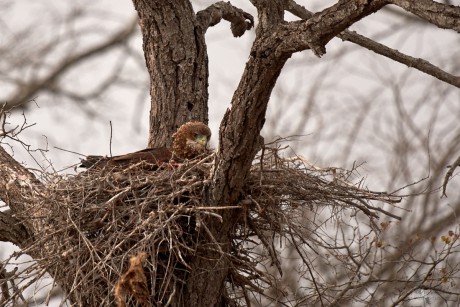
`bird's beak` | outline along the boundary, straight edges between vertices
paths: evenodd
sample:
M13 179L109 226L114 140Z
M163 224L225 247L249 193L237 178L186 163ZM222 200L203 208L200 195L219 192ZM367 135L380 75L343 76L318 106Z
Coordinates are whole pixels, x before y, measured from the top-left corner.
M196 142L203 146L206 146L208 141L207 137L203 135L198 135L196 138Z

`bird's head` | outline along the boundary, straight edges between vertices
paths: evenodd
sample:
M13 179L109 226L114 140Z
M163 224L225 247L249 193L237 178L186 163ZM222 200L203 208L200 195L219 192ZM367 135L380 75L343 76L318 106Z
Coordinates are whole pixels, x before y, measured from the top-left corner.
M211 132L208 126L201 122L188 122L180 127L177 131L173 136L173 153L175 157L182 159L192 159L196 157L201 154L205 153L207 149L206 147L209 140L211 136Z

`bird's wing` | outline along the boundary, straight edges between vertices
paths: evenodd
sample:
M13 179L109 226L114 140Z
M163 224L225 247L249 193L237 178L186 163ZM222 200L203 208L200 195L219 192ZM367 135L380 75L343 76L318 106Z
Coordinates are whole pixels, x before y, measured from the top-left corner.
M133 162L137 162L144 161L152 163L164 162L168 162L172 157L172 151L168 148L163 147L161 148L150 148L127 154L113 157L110 159L114 163Z
M172 151L168 148L163 147L161 148L151 148L145 149L135 152L117 156L111 157L96 156L92 155L88 156L84 159L82 159L80 167L86 168L90 168L96 165L102 167L108 165L120 165L132 163L136 163L141 161L145 161L152 164L160 164L164 162L168 162L172 157Z

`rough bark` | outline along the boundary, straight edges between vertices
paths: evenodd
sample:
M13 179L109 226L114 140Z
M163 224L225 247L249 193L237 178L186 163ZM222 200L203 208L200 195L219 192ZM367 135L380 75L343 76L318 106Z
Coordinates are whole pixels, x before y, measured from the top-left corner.
M11 210L7 210L0 213L0 241L6 242L10 242L20 247L25 246L28 239L29 239L30 235L26 228L23 226L22 222L18 219L12 214Z
M139 23L142 33L144 54L147 66L151 79L151 98L150 129L148 147L171 146L171 137L174 131L183 124L189 121L197 121L208 122L208 62L203 30L198 25L190 1L186 0L158 0L150 1L134 0L133 2L139 16Z
M434 1L428 0L419 0L415 1L401 0L388 0L387 2L398 6L402 8L406 11L411 13L441 28L447 29L451 29L457 32L460 32L460 7L452 5L441 4Z
M336 35L340 33L353 23L379 9L384 5L385 1L372 1L369 5L363 1L340 1L335 5L314 15L307 21L283 23L283 15L284 1L259 1L252 1L257 5L260 21L257 30L257 36L242 78L232 100L232 108L227 111L221 125L219 139L219 154L216 158L216 165L214 176L213 197L220 203L234 202L237 198L243 185L253 159L259 147L260 141L259 134L264 124L266 110L271 92L280 73L287 59L295 52L310 48L318 55L322 55L325 51L325 45ZM278 20L278 24L273 23Z
M44 227L43 222L39 217L46 213L41 210L33 210L32 205L37 208L35 202L42 200L46 193L42 184L37 180L33 174L15 160L0 146L0 199L4 201L11 210L10 216L15 218L14 222L17 226L19 220L29 234L39 233ZM8 221L14 221L9 218ZM6 218L2 221L6 222ZM22 243L18 241L17 243Z
M204 10L197 12L197 18L198 22L201 28L204 32L210 27L217 24L223 19L231 22L231 30L234 36L237 37L241 36L248 30L252 28L254 24L254 20L252 16L238 8L232 6L229 2L225 2L221 1L210 6Z

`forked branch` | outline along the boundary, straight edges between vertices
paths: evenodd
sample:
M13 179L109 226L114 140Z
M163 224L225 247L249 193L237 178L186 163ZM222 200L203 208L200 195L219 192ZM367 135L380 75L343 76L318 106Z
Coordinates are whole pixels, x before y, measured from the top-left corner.
M460 76L456 76L449 73L423 59L413 57L405 54L397 50L390 48L371 39L349 30L345 30L337 36L340 38L353 43L398 62L412 68L414 68L447 83L460 88ZM304 7L298 4L293 0L287 0L286 7L287 11L300 18L306 20L312 17L313 13L308 10Z
M243 35L246 31L251 29L254 25L254 20L253 16L236 7L235 7L228 2L220 2L216 3L201 11L197 12L197 19L204 33L210 27L215 25L219 23L222 19L229 21L231 24L231 31L235 37L239 37Z
M396 5L413 14L441 28L447 29L451 29L455 31L460 33L460 7L456 6L439 3L431 0L419 0L415 1L403 0L388 0L389 3Z

